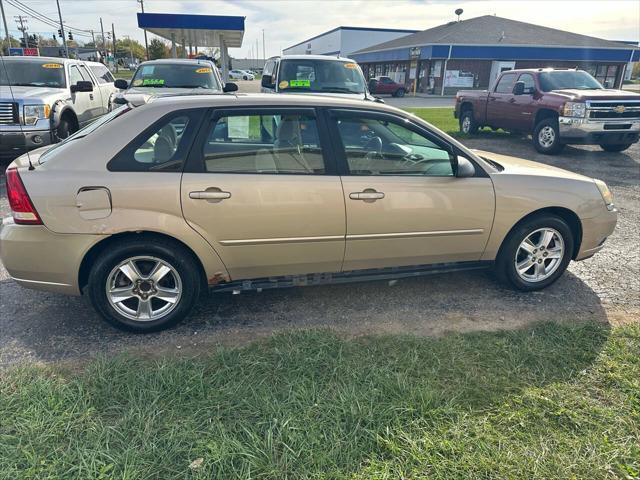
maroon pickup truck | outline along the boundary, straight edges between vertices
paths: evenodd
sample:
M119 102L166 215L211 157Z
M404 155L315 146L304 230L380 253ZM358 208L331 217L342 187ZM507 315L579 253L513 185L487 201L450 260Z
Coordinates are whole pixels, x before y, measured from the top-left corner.
M474 134L481 127L500 128L514 132L531 133L533 144L538 151L545 154L559 153L566 144L598 144L604 151L621 152L640 139L640 94L604 88L600 83L585 71L577 70L539 69L523 69L503 72L491 90L465 90L457 92L454 116L459 119L461 133Z

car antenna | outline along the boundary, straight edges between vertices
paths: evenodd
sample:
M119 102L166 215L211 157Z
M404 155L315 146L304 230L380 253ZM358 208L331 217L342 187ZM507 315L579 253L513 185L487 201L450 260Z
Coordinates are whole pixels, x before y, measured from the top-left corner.
M12 100L14 105L17 105L17 102L16 102L7 68L5 63L4 56L0 55L0 61L2 62L2 66L4 70L8 83L9 90L11 94ZM30 154L28 150L26 152L28 160L29 166L28 168L30 172L35 169L31 161ZM24 136L24 132L22 126L20 122L20 116L18 113L18 124L22 135Z

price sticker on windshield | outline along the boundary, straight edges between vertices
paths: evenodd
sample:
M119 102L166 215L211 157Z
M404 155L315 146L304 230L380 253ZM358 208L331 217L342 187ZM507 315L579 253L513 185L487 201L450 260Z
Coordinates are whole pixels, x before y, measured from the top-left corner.
M62 64L54 63L46 63L41 65L43 67L41 68L52 69L62 69L63 67L63 65Z
M133 81L132 85L135 86L141 86L143 84L143 80L141 79L137 79Z
M142 85L143 86L160 86L164 85L165 81L164 79L144 79Z
M289 84L290 83L286 80L284 80L279 83L279 87L280 89L284 89L288 88Z
M304 87L308 87L312 86L310 80L306 79L307 80L290 80L289 85L291 87L296 88Z
M208 67L204 68L200 68L195 70L196 73L203 74L212 73L212 69Z
M356 69L357 68L357 64L355 63L345 63L343 64L344 68L352 69Z

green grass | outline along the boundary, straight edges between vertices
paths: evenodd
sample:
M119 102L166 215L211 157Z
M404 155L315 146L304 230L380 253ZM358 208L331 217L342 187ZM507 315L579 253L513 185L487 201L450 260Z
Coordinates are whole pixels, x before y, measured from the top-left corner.
M116 78L130 80L135 72L135 71L130 70L122 68L118 68L118 73L113 72L114 77Z
M414 114L443 131L457 138L469 138L469 135L466 135L460 132L459 127L459 121L453 115L454 109L449 107L442 107L440 108L407 108L406 110ZM506 135L507 133L502 130L494 131L487 129L481 129L474 137L481 135Z
M392 336L345 340L323 330L284 334L240 348L225 348L197 358L157 360L123 356L93 361L82 370L67 371L59 367L26 366L0 371L0 479L130 479L249 478L272 479L303 478L397 479L550 478L636 478L640 473L640 325L609 328L594 324L572 325L548 323L524 330L498 333L453 334L440 338ZM195 459L203 459L199 468L188 467Z

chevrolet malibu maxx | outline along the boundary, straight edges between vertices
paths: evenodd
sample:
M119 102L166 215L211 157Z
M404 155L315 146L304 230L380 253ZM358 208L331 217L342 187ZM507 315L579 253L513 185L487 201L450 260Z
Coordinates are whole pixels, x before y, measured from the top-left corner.
M583 260L599 251L616 225L617 213L611 193L604 182L522 159L471 150L413 115L385 105L331 97L228 94L208 97L198 96L161 97L141 106L123 105L57 145L20 156L8 168L6 178L12 216L3 220L0 232L0 257L10 275L22 286L73 295L87 294L98 313L116 327L140 333L168 328L187 316L203 290L226 292L289 286L409 277L441 271L492 267L501 281L523 291L542 289L560 278L571 260Z

